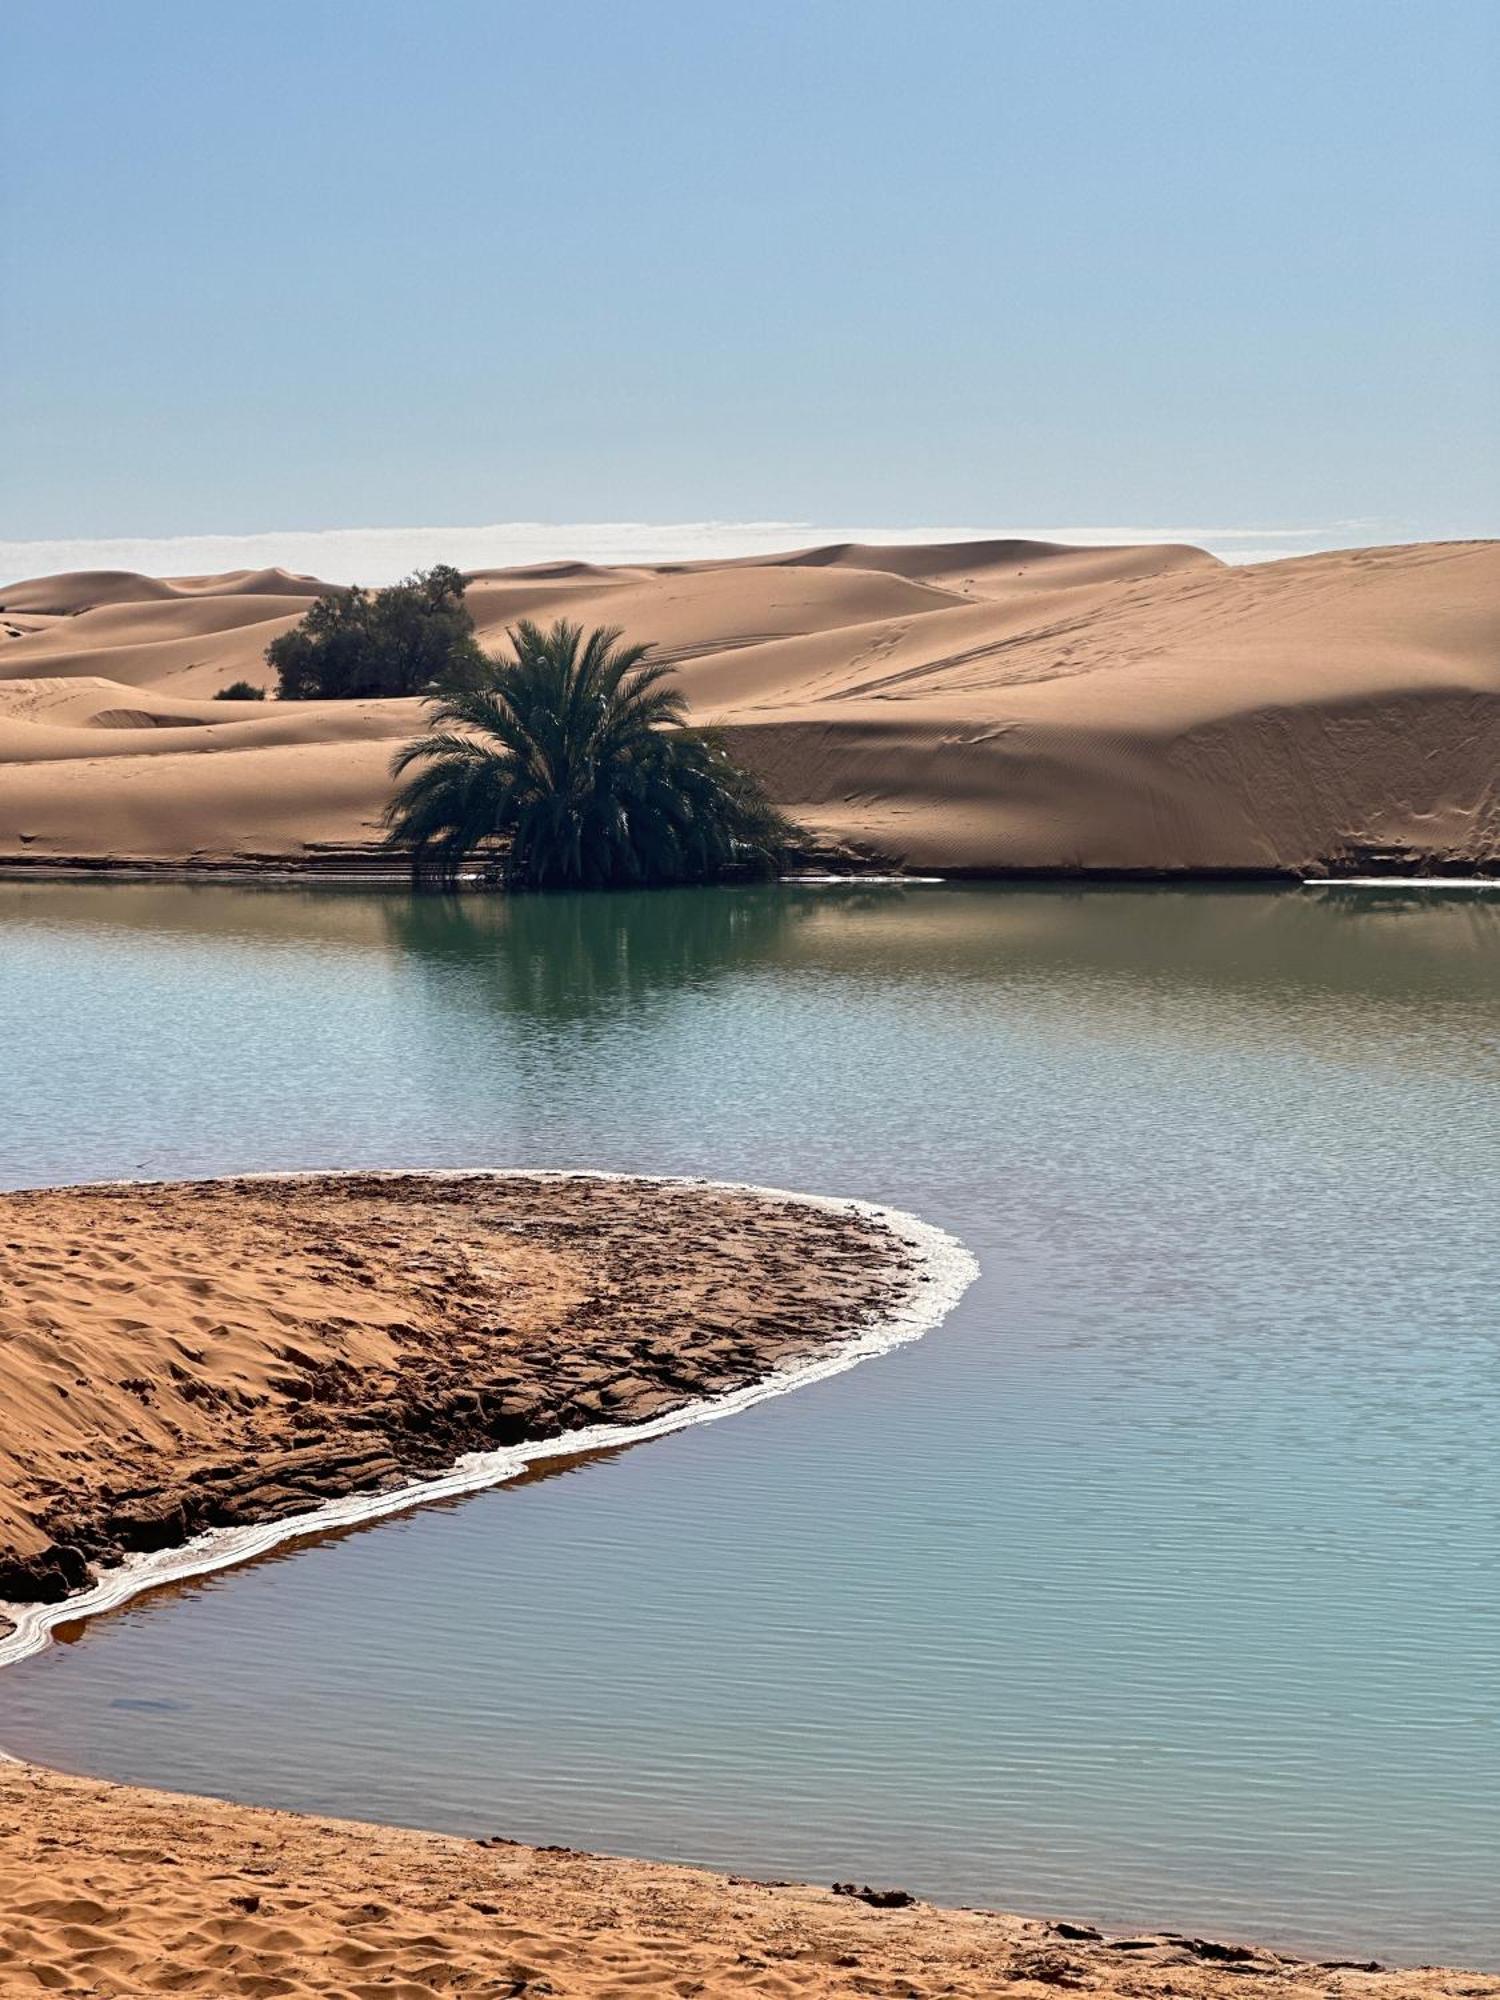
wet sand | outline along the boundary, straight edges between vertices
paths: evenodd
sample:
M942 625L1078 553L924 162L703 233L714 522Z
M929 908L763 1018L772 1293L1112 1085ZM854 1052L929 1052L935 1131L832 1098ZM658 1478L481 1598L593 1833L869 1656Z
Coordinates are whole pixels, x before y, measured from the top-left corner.
M858 1210L696 1184L586 1176L358 1174L39 1190L0 1196L0 1602L62 1602L126 1556L176 1547L201 1531L287 1519L344 1494L389 1492L448 1468L464 1454L545 1441L598 1426L634 1426L745 1387L821 1348L850 1339L909 1295L917 1279L910 1250L883 1223Z
M0 1538L11 1584L60 1597L126 1553L172 1545L197 1527L285 1519L327 1496L396 1487L470 1449L631 1421L742 1387L895 1311L921 1281L910 1248L869 1214L703 1185L574 1178L357 1174L34 1191L0 1196ZM151 1792L0 1760L0 1994L428 1997L432 1996L845 1995L931 2000L1078 1990L1112 1996L1464 1996L1500 2000L1500 1977L1307 1964L1232 1941L1165 1936L1103 1937L1087 1925L929 1907L866 1885L763 1884L672 1866L485 1841L341 1822Z

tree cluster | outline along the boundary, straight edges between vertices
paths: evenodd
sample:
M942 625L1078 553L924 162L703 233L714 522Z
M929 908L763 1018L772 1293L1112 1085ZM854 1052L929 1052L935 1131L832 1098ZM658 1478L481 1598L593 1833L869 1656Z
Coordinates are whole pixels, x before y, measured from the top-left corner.
M317 598L298 626L271 641L264 656L277 675L282 700L369 698L454 692L481 684L488 664L475 638L473 620L464 602L466 583L458 569L439 564L386 589L334 589Z

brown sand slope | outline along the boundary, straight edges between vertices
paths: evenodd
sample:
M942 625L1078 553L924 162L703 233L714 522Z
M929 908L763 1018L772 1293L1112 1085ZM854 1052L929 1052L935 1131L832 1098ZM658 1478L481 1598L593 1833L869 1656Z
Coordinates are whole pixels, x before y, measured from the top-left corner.
M1500 857L1500 542L1355 550L1231 569L1190 547L1082 549L1013 541L898 548L845 545L742 561L608 568L567 562L477 575L470 598L484 640L496 645L519 616L618 624L678 664L698 718L723 724L794 812L822 833L871 845L915 865L963 869L1298 869L1351 843L1403 846L1465 862ZM264 645L303 613L316 580L270 571L168 581L107 572L0 588L0 859L114 855L167 860L298 853L304 843L369 841L385 799L389 745L417 727L416 703L305 704L285 711L219 706L206 698L235 678L265 683Z
M58 1601L124 1553L176 1546L201 1529L280 1519L343 1493L391 1488L448 1467L463 1454L607 1424L640 1422L762 1377L790 1358L858 1331L907 1290L908 1253L886 1227L865 1214L693 1185L580 1177L353 1175L0 1193L0 1602Z
M822 1888L762 1885L683 1868L422 1834L171 1797L0 1762L0 1993L140 1994L401 2000L463 1995L485 2000L731 2000L822 2000L1048 2000L1060 1992L1090 1992L1100 2000L1391 2000L1498 2000L1500 1977L1435 1971L1386 1972L1307 1964L1219 1941L1146 1937L1106 1940L1084 1927L925 1906L881 1910Z

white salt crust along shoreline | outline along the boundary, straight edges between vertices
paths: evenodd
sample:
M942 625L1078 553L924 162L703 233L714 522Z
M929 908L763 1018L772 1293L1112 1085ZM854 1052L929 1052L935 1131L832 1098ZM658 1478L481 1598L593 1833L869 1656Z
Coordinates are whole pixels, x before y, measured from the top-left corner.
M199 1178L199 1183L253 1184L328 1179L602 1181L650 1186L686 1186L864 1218L885 1226L914 1258L910 1290L902 1304L852 1336L737 1390L691 1404L637 1425L594 1425L549 1439L463 1456L444 1474L376 1494L352 1494L275 1522L207 1531L174 1548L137 1556L106 1572L93 1587L59 1603L42 1605L0 1603L0 1613L15 1629L0 1639L0 1668L44 1650L57 1627L115 1609L153 1589L231 1567L281 1545L506 1483L540 1461L633 1444L740 1412L770 1398L836 1374L922 1336L945 1319L979 1271L977 1261L957 1238L902 1211L876 1204L695 1177L637 1175L590 1170L495 1169L271 1172ZM78 1184L87 1187L160 1187L160 1182L127 1180Z

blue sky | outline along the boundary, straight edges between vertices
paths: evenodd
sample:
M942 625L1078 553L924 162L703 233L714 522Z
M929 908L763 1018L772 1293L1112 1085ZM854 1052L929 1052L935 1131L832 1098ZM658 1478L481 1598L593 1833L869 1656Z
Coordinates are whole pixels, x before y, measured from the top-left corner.
M747 522L1288 531L1335 543L1500 532L1500 10L1495 0L935 0L729 4L474 0L8 0L4 17L0 538L23 542L481 522Z

